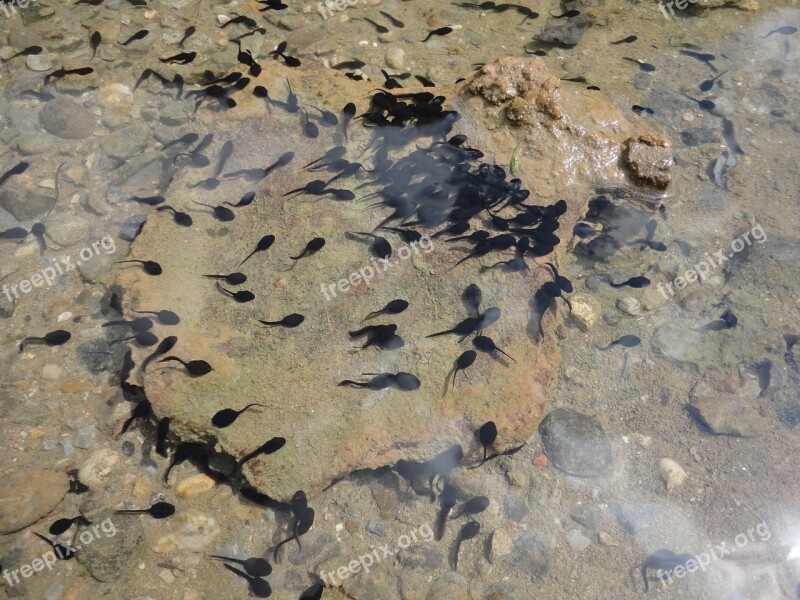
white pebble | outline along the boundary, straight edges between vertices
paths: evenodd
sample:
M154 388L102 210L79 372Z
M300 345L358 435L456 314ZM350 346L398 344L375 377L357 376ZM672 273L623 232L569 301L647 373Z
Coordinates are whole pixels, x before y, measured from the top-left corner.
M68 320L72 318L74 314L69 311L67 311L62 313L57 317L57 322L63 322Z
M404 51L401 47L391 46L386 50L385 59L387 66L394 69L399 69L403 67L404 63Z
M665 483L668 492L677 487L681 486L686 480L688 476L681 466L673 459L664 457L658 461L658 469L661 476Z

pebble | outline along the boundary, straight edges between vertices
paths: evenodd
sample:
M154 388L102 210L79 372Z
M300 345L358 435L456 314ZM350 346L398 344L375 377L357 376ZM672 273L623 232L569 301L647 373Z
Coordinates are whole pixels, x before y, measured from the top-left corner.
M637 298L631 297L622 297L617 299L616 306L622 312L631 316L638 316L644 313L641 303Z
M97 94L99 103L103 106L110 109L125 110L129 110L133 103L133 94L128 86L120 83L114 83L103 86L99 89Z
M6 534L18 531L30 525L51 512L57 507L69 488L68 479L64 473L45 470L31 469L13 472L3 477L3 484L0 488L0 534Z
M401 69L404 65L404 51L401 47L395 46L391 46L386 50L385 59L387 66L394 69Z
M665 457L658 460L658 471L665 483L667 491L671 491L675 488L681 486L686 480L688 476L679 463L673 459Z
M498 528L492 533L489 560L493 564L498 562L499 559L512 553L513 543L510 534L505 528Z
M384 527L379 523L370 519L367 523L366 528L372 533L380 537L384 537L386 535L386 531Z
M596 318L596 313L591 301L588 297L577 296L571 299L572 309L570 316L573 323L577 326L579 330L585 333L589 331L594 325Z
M67 394L75 393L83 389L85 385L85 381L77 381L75 382L67 383L60 386L60 392Z
M606 471L611 464L611 446L600 423L592 416L570 409L559 408L548 414L540 424L539 429L545 453L555 466L567 474L585 477L596 476Z
M723 96L714 99L713 101L715 105L714 109L711 110L711 113L717 116L722 117L727 117L731 115L736 111L731 101L727 98Z
M602 511L597 507L590 504L579 504L574 507L570 513L570 517L575 521L588 529L596 529L600 524L602 517Z
M602 545L610 547L615 547L619 545L619 543L613 536L606 532L600 531L597 535L599 543Z
M107 448L96 451L91 455L80 469L79 474L80 480L87 485L91 486L100 484L111 472L116 464L119 460L117 453Z
M128 457L132 456L135 450L135 447L133 443L129 441L124 441L121 447L121 450L124 455Z
M83 139L91 136L98 124L93 114L73 101L66 98L56 98L43 106L39 114L39 118L42 126L48 133L64 139Z
M589 547L591 543L591 541L577 529L572 529L567 534L566 538L570 548L574 551L582 551Z
M98 432L96 426L92 425L84 427L75 433L72 440L72 445L77 448L84 449L88 449L94 441Z
M612 504L610 507L612 513L623 528L631 535L635 535L650 527L656 516L658 511L658 505L651 503L641 503L637 504Z
M49 57L46 53L35 55L26 56L26 65L31 71L42 72L50 70L52 68L53 64Z
M175 488L175 492L178 497L185 498L194 498L205 494L215 487L215 481L203 473L193 475L179 481Z

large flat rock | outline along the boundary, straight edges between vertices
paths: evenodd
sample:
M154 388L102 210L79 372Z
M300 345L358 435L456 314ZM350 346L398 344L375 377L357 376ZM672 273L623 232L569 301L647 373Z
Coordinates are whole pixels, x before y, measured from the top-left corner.
M166 195L171 206L193 212L193 228L178 227L167 212L153 213L134 244L131 257L159 261L164 271L160 277L147 276L135 267L121 271L125 307L140 310L172 309L183 319L177 327L158 327L159 336L176 335L179 340L172 353L186 360L203 358L213 366L213 373L193 379L180 370L153 363L142 379L157 416L171 416L173 430L184 439L215 439L221 449L239 457L277 435L289 441L276 455L256 458L245 465L245 475L258 489L274 497L288 499L297 488L313 492L352 470L378 467L404 459L427 460L456 442L477 458L481 454L472 432L485 421L495 420L499 433L496 451L519 444L536 431L555 383L559 356L555 330L564 305L544 315L545 338L536 341L530 300L537 289L552 277L529 258L530 272L481 271L480 266L511 258L512 252L495 253L454 266L471 248L436 237L426 250L397 252L405 245L395 234L386 234L394 247L393 266L372 280L326 296L320 289L374 264L367 245L344 235L349 231L371 231L391 210L368 207L380 197L364 198L378 187L355 187L370 181L369 174L338 181L334 187L356 190L356 200L344 202L305 195L284 197L285 193L322 176L301 169L343 140L339 129L322 127L319 139L303 138L301 118L275 107L265 111L264 101L240 93L237 108L223 112L201 109L199 114L218 139L233 139L236 150L225 171L268 166L289 149L297 154L289 166L275 171L257 187L240 180L225 181L213 192L187 186L211 175L197 169L176 179ZM522 145L520 177L532 193L527 203L549 205L563 198L569 203L557 233L564 241L548 259L559 263L573 227L591 196L579 182L625 182L620 160L627 140L653 132L643 120L624 118L611 100L576 105L582 115L571 115L573 91L561 98L557 89L547 91L561 110L530 123L508 124L503 103L491 104L463 87L435 88L461 116L450 134L468 133L469 143L506 168L514 147ZM368 108L369 83L353 81L315 64L293 69L271 64L255 83L266 86L272 98L285 99L286 77L303 105L310 104L339 113L346 102L355 101L360 115ZM454 360L472 344L455 336L425 338L471 316L460 298L465 287L474 281L483 291L483 308L500 307L501 318L484 332L517 363L479 353L476 362L452 384ZM372 348L359 351L347 332L361 327L363 317L397 297L409 301L411 307L400 315L375 318L369 323L396 323L405 345L394 352ZM240 287L256 293L254 302L237 304L200 275L232 272L266 233L277 237L271 249L250 259L241 270L250 278ZM416 391L373 391L336 386L339 381L367 373L409 371L422 381ZM237 200L250 189L257 189L257 204L236 210L236 220L222 224L191 200L212 204ZM371 166L370 131L355 121L350 126L347 157ZM267 406L249 410L227 429L214 429L209 420L220 408L240 408L253 401ZM302 313L306 320L296 329L264 328L256 319L276 320L291 313ZM292 260L314 236L327 241L321 252L296 262ZM133 350L138 364L151 349ZM581 128L565 125L569 118L584 124ZM531 60L528 65L540 72L541 61ZM523 95L540 93L541 89L525 89ZM472 230L482 228L479 219L473 219ZM537 160L544 155L547 163L540 169ZM399 158L413 147L392 153Z

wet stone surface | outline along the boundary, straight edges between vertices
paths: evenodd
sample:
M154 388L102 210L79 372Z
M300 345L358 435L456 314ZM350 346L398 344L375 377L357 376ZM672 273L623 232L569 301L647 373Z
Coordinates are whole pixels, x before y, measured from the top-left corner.
M545 452L556 467L568 474L583 477L593 477L604 473L611 464L611 448L603 429L596 418L570 409L557 409L546 416L539 428Z

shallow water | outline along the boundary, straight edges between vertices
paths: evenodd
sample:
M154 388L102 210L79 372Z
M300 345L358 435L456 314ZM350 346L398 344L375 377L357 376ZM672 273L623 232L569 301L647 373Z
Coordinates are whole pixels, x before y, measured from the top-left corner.
M763 2L697 3L668 20L656 3L523 3L540 16L419 1L359 2L323 17L313 3L266 10L257 3L207 4L185 0L105 3L0 5L3 173L26 162L0 184L0 277L2 435L0 439L0 586L7 597L184 599L248 597L248 583L209 556L265 557L273 568L266 578L274 598L320 597L325 598L388 599L634 598L643 594L642 566L650 556L649 594L673 598L800 598L798 308L798 189L797 168L798 10ZM377 264L357 231L369 232L392 212L378 203L381 136L395 167L383 181L412 188L403 168L437 173L420 204L452 184L439 170L457 152L443 143L455 133L486 153L469 164L496 163L531 192L529 205L546 206L567 199L553 255L525 258L531 270L518 273L478 268L515 257L509 248L456 264L471 249L438 238L418 252L391 231L395 265L373 283L336 286L350 273ZM336 112L352 100L363 114L371 90L386 83L381 68L418 93L422 77L433 82L462 117L447 130L440 120L419 135L354 119L347 130L325 124L311 106ZM454 82L500 57L529 57L536 51L561 86L562 105L542 100L514 123ZM501 306L502 317L483 331L514 359L479 352L474 365L456 373L452 361L474 346L453 336L425 339L471 314L458 295L470 282L479 282L486 307ZM669 187L663 192L622 179L618 140L659 130L673 143ZM176 362L140 364L156 346L140 347L127 327L100 325L162 308L178 313L181 324L154 323L157 338L178 337L172 356L211 362L212 373L191 379ZM301 168L339 143L365 170L337 180L335 188L354 191L354 199L283 194L337 173ZM239 14L264 28L240 40L263 69L244 89L228 89L234 108L195 94L207 77L245 71L232 39L253 30L249 22L225 23ZM348 335L368 313L399 297L411 300L408 312L365 322L397 323L404 347L356 349ZM257 300L239 305L199 275L232 273L266 233L276 235L275 245L249 259L241 271ZM574 289L545 313L542 337L536 335L534 294L553 274L535 265L552 259ZM35 562L49 548L40 538L57 518L80 515L93 522L58 537L76 547L76 560ZM368 381L367 373L410 371L422 380L420 390L340 388L340 380ZM310 530L274 551L292 532L291 492L304 489L315 517ZM427 462L454 444L464 448L462 464L408 478L407 461ZM446 482L458 492L442 541L433 540ZM656 578L662 550L695 556L697 563ZM158 196L193 219L189 228L133 197ZM280 435L287 444L232 473L237 458ZM144 508L160 500L175 504L176 513L163 520L111 511ZM259 402L224 430L207 425L215 411ZM485 465L476 430L487 421L497 422L497 436ZM181 441L205 448L164 475ZM63 346L19 342L55 330L71 332ZM291 112L289 83L320 132L309 138L302 112ZM171 417L166 457L156 453L157 422ZM297 311L307 318L295 329L260 325ZM154 410L120 433L143 393ZM488 497L488 508L470 517L456 516L469 498ZM320 253L291 261L314 236L327 239ZM157 260L165 272L151 277L127 259ZM299 69L269 53L284 40ZM223 220L195 202L229 207L235 220ZM457 550L457 534L470 519L480 526ZM186 66L159 61L183 52L197 53ZM532 40L538 35L550 40L576 35L572 48ZM581 239L571 229L579 219L598 232ZM559 129L546 120L560 107L568 126ZM67 489L73 468L90 490ZM611 286L638 276L648 277L645 287ZM430 235L446 225L426 223L410 228ZM491 227L485 213L471 221L472 230ZM231 208L238 200L252 190L254 205ZM439 141L420 162L412 151ZM288 151L292 161L260 174ZM136 366L121 375L128 346ZM269 99L252 96L259 83L269 89ZM597 195L612 202L597 214ZM710 63L685 52L714 54ZM231 156L217 167L229 139ZM46 235L26 235L43 222ZM43 51L12 57L32 45ZM578 16L547 19L572 9ZM90 36L101 35L94 57ZM149 34L122 45L141 29ZM632 105L653 109L635 116Z

